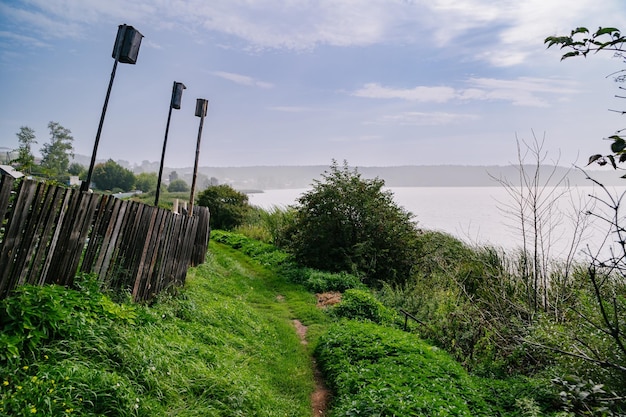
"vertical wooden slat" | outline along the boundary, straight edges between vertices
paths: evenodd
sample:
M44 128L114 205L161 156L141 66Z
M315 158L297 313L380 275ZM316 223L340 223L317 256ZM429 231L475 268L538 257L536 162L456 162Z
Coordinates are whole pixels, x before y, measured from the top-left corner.
M39 243L39 239L41 235L40 230L47 213L51 200L50 189L54 187L49 187L42 183L38 184L34 200L30 207L28 219L24 226L23 234L19 249L16 252L16 257L14 261L14 279L17 285L22 285L29 274L33 254Z
M184 285L188 267L203 262L209 237L208 210L203 207L195 207L193 216L183 216L161 209L134 202L122 201L109 196L90 194L29 180L21 180L13 204L10 204L14 181L9 177L3 177L0 183L0 221L6 217L6 227L0 241L0 298L6 297L15 286L25 283L71 285L77 270L96 273L101 281L110 288L118 290L131 290L135 301L146 301L171 285Z
M29 213L29 208L32 203L38 183L26 180L21 183L18 195L12 212L7 225L3 241L2 250L0 254L0 296L3 296L15 286L15 282L12 278L11 273L14 269L14 262L16 254L16 250L19 246L22 233L24 229L24 225L27 221Z
M155 266L158 254L159 244L165 223L166 211L162 209L156 209L155 225L152 229L150 234L149 241L144 262L140 272L143 276L139 295L141 300L145 300L149 299L156 294L155 291L156 287Z
M28 278L28 282L35 283L39 285L43 285L44 279L42 272L44 265L44 260L50 248L49 243L52 239L57 221L57 217L66 194L66 190L60 187L48 187L48 195L51 196L50 203L45 205L45 209L47 212L43 221L44 224L39 237L39 244L33 258L33 264Z
M135 272L135 278L132 293L133 298L137 298L142 282L146 278L143 274L144 266L148 253L148 249L150 246L153 230L157 219L158 209L154 208L150 208L148 215L144 217L143 223L147 223L147 227L137 264L137 268Z
M115 248L128 204L119 199L115 199L114 203L110 213L109 223L107 226L100 250L96 259L95 264L91 271L96 273L101 276L108 271L109 263Z
M14 183L14 179L7 175L3 175L0 181L0 228L8 211L10 198ZM1 238L0 242L2 242Z
M101 250L106 235L106 231L111 221L111 212L114 202L118 200L109 195L102 195L96 210L92 232L90 234L87 246L80 268L81 272L91 272L95 262Z

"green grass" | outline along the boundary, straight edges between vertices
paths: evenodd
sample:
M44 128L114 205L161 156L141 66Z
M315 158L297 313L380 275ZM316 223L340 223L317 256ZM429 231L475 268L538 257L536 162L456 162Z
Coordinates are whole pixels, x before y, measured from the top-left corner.
M26 287L27 294L12 304L4 302L0 351L5 355L0 362L0 415L94 416L99 415L134 416L303 416L310 415L310 395L314 387L308 347L302 345L290 321L297 316L305 323L322 323L327 318L316 309L314 297L293 284L289 284L239 252L219 244L211 243L207 263L189 271L187 285L178 295L162 298L150 307L116 304L98 293L72 290L55 287ZM19 321L8 317L6 306L11 307ZM42 305L47 314L39 314Z
M175 294L161 296L150 306L115 303L99 291L97 282L87 276L77 280L76 291L55 286L39 287L26 286L0 304L0 416L105 416L309 416L311 412L310 396L314 388L310 357L314 354L335 394L331 416L529 416L556 415L557 399L548 382L519 377L502 380L474 377L443 351L397 328L397 318L363 287L346 291L345 305L331 309L332 315L315 307L316 297L307 289L314 281L315 288L350 287L355 277L322 273L297 267L289 256L272 246L233 233L213 232L206 263L189 270L186 286ZM308 345L301 344L291 321L296 318L308 326Z
M553 408L556 397L549 389L549 383L520 378L503 381L476 378L468 374L463 367L444 351L422 341L412 334L366 321L344 320L332 326L320 340L316 350L316 356L335 395L331 416L353 416L357 415L382 416L525 416L531 408L540 415L553 415L557 412Z

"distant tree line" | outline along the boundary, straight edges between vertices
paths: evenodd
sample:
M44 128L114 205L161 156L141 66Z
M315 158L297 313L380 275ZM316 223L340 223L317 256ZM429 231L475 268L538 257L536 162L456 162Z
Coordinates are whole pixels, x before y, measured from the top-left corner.
M50 121L48 125L50 139L40 147L41 159L35 158L33 148L38 143L34 129L27 126L22 126L16 135L18 140L18 148L13 151L14 159L9 159L9 164L26 175L68 185L71 177L76 177L83 182L87 176L87 168L76 162L70 162L74 157L73 138L71 131L57 122ZM137 190L147 193L156 192L158 179L156 172L143 172L136 175L129 169L110 159L105 162L96 164L93 169L91 186L97 190L109 192L125 192L133 190ZM190 188L187 182L178 176L175 170L169 173L169 186L160 185L169 192L188 192ZM215 180L207 178L199 182L200 186L207 186Z

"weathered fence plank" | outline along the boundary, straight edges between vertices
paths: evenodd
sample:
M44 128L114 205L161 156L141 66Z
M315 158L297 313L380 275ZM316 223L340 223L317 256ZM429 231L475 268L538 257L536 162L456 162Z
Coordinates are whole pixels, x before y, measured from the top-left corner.
M0 182L0 228L4 222L5 216L8 210L9 206L11 193L13 189L14 181L15 181L13 177L6 175L1 177Z
M147 300L171 286L184 284L188 267L203 263L207 248L210 231L208 225L209 212L205 207L195 207L193 216L181 215L144 204L116 199L111 196L87 193L25 179L21 180L15 198L11 198L15 181L5 175L0 183L0 220L7 224L0 234L0 299L6 297L16 286L28 283L41 285L51 283L70 286L78 270L98 276L104 287L119 291L129 291L136 301Z

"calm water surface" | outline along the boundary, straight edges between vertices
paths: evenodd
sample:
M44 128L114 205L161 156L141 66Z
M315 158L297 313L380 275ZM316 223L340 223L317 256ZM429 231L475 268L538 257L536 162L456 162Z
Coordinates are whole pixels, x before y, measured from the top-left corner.
M514 200L503 187L389 187L396 203L414 214L419 228L446 232L471 244L492 245L511 250L521 246L521 235L518 229L519 222L510 208ZM552 231L553 254L557 257L566 252L572 239L573 222L572 217L582 210L582 204L593 201L588 194L598 194L598 190L591 187L576 187L568 194L561 195L565 189L556 189L559 194L558 205L552 218L562 218L558 223L550 225L545 228ZM267 209L275 206L284 207L293 204L308 189L287 189L283 190L268 190L262 193L249 195L251 204ZM582 243L598 246L606 234L606 228L599 224L593 224L587 228ZM626 191L625 188L611 190L615 195Z

